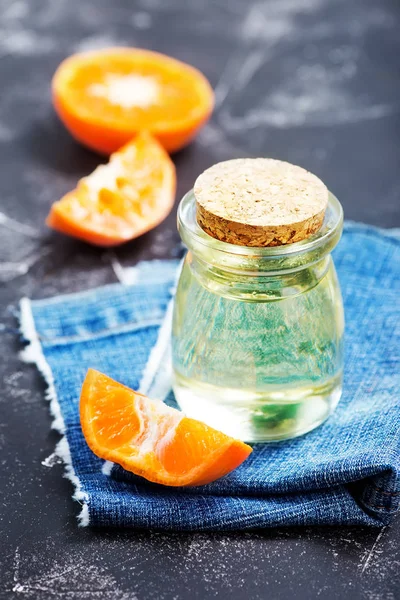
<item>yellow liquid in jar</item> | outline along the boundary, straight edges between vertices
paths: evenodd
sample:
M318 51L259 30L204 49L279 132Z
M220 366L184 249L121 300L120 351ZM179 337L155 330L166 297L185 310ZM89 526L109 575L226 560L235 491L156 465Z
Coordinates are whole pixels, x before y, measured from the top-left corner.
M342 346L343 326L343 313L341 297L333 262L328 257L323 277L317 276L314 268L304 268L296 274L290 288L279 285L279 280L260 277L256 292L239 287L235 277L221 288L213 279L199 275L190 260L186 260L178 287L175 305L172 342L174 375L174 392L179 405L188 416L199 419L228 434L247 441L263 441L284 439L303 434L324 421L334 409L341 396L343 352Z

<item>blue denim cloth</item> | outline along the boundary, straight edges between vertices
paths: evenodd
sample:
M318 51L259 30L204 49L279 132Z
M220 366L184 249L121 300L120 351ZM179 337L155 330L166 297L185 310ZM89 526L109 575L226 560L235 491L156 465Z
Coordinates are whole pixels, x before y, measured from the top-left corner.
M131 285L112 285L87 292L31 302L32 313L45 358L52 372L56 391L63 418L74 471L80 482L81 494L91 526L149 527L167 530L226 530L314 524L345 525L355 524L377 526L388 523L400 505L400 403L399 399L400 261L400 239L396 233L348 223L334 256L344 298L346 318L346 348L344 393L336 411L323 425L303 437L278 443L255 445L253 454L237 470L213 484L192 489L174 489L152 484L117 467L108 475L102 473L103 462L90 451L81 432L78 411L80 389L88 366L97 369L128 386L137 389L173 292L177 261L141 262L136 271L137 281Z

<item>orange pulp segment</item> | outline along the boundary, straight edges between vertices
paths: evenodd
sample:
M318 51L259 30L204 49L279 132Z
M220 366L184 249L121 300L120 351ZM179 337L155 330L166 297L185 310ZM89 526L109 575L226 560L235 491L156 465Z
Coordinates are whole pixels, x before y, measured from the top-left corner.
M99 166L88 176L81 179L75 189L67 194L59 201L54 203L46 222L52 228L96 245L105 246L114 246L135 238L153 228L166 218L174 204L176 180L175 168L169 156L159 142L146 133L142 133L110 157L108 164Z
M125 469L143 477L150 481L169 486L195 486L209 483L227 474L240 465L252 451L251 447L212 428L201 422L185 417L183 413L166 405L160 401L152 400L128 388L95 370L89 369L83 385L80 400L80 419L84 436L91 450L99 457L117 463Z
M54 106L59 116L69 131L79 142L100 153L109 154L117 150L141 130L150 131L170 153L187 144L212 113L214 100L213 92L208 81L201 72L187 64L162 54L143 49L115 47L72 55L61 63L53 78L52 85Z

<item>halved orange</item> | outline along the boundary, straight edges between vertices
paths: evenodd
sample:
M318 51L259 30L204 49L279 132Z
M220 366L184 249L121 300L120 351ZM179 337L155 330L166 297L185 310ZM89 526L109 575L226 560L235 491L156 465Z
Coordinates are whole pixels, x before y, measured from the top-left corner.
M188 418L182 413L157 400L151 400L95 370L89 369L83 385L80 400L80 417L83 434L91 450L99 457L117 463L125 469L143 477L150 481L169 486L195 486L209 483L225 475L240 465L252 451L251 447L216 430L199 421Z
M108 164L99 166L88 176L81 179L75 189L67 194L59 201L53 204L46 222L52 228L96 245L105 246L114 246L135 238L153 228L166 218L174 204L176 182L175 167L166 151L150 134L140 133L136 138L110 157Z
M187 64L162 54L143 49L116 47L72 55L61 63L53 78L52 85L54 106L59 116L69 131L79 142L96 151L106 154L114 152L127 142L140 130L146 130L152 133L169 152L175 151L187 144L212 113L214 100L213 92L208 81L201 72Z

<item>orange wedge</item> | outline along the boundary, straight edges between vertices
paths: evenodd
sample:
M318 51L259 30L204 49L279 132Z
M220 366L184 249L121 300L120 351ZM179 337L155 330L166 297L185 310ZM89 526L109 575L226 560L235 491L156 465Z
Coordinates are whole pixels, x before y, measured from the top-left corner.
M152 400L118 383L100 372L90 369L84 381L80 401L80 418L84 436L91 450L99 457L119 464L125 469L143 477L150 481L169 486L195 486L209 483L225 475L240 465L252 451L249 446L222 433L200 422L186 417L180 412L159 401Z
M139 236L158 225L170 212L174 203L176 181L175 168L169 156L159 142L146 133L142 133L116 153L111 156L108 164L99 166L88 176L79 181L77 187L53 205L46 222L52 228L96 245L105 246L115 246Z
M182 62L162 54L142 49L117 47L73 55L61 63L53 78L52 84L54 108L69 131L79 142L96 151L106 154L114 152L127 142L140 130L150 131L169 152L176 151L188 143L209 117L213 108L213 92L207 80L200 71Z

